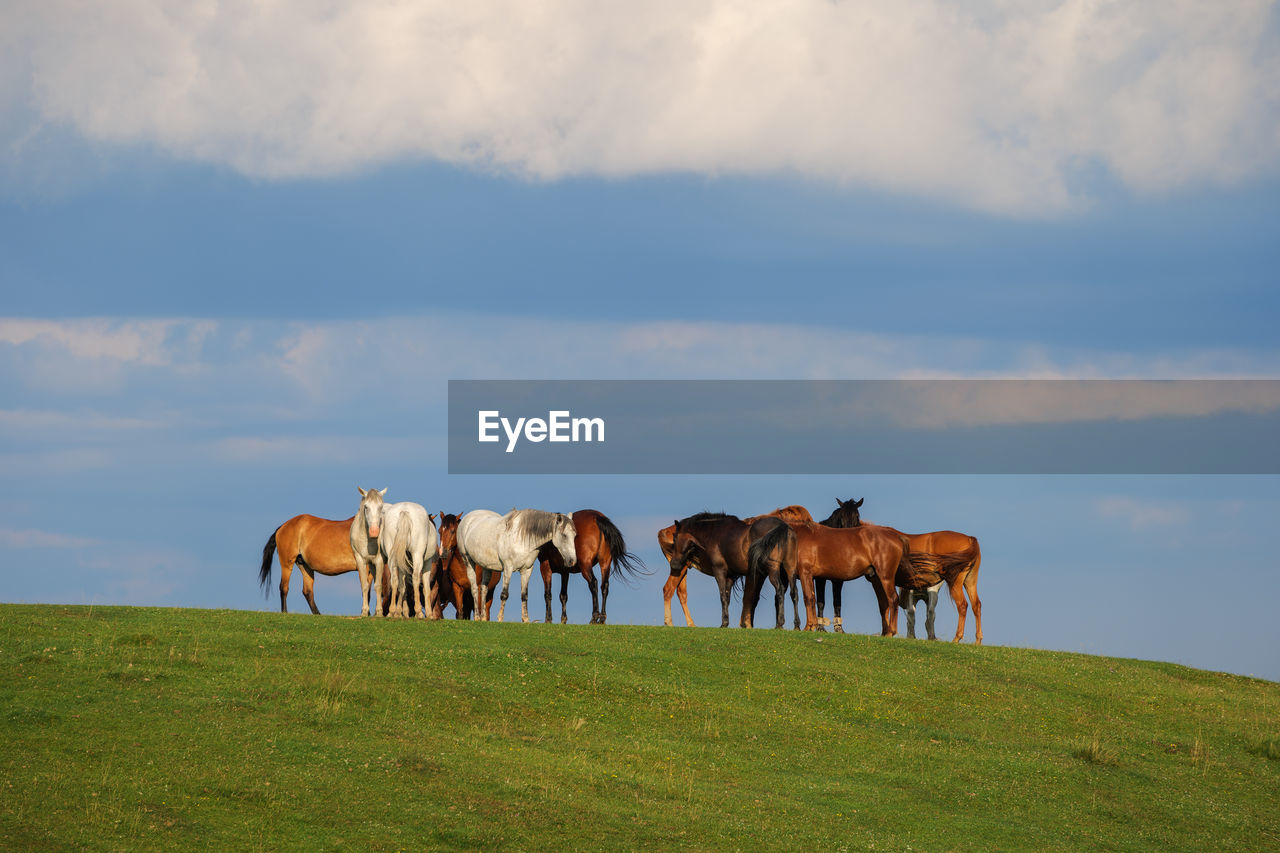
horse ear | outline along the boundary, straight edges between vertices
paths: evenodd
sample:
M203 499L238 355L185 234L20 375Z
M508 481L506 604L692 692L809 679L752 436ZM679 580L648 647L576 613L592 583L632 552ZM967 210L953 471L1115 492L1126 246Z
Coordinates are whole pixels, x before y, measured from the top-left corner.
M387 488L382 488L384 489L379 490L379 495L384 497L387 491Z
M864 502L865 498L861 499L859 499L853 504L854 508L858 508L861 507Z
M358 486L357 485L357 489L360 494L362 498L366 496L366 493L364 489Z

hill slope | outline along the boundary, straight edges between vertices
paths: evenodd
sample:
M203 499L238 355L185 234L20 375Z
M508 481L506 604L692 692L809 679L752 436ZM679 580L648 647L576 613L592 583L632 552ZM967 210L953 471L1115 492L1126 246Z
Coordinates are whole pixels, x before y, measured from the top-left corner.
M395 622L245 612L3 605L0 609L1 778L0 847L183 848L202 842L230 848L637 848L788 849L889 848L1277 847L1280 806L1280 684L1169 665L1058 653L865 637L713 629Z

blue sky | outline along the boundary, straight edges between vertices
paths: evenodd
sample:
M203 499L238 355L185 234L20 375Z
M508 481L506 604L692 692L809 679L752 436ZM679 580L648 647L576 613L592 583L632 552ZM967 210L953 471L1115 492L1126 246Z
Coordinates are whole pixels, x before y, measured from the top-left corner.
M566 2L514 23L494 7L335 3L322 20L300 3L231 10L154 2L72 16L57 3L18 4L0 51L0 482L0 538L12 557L0 580L0 600L270 608L255 584L262 543L278 523L301 511L341 518L355 510L358 484L437 510L594 507L611 515L658 575L612 591L612 621L661 622L661 569L652 532L672 519L707 507L746 514L798 502L823 516L835 497L866 497L865 517L910 531L955 527L981 537L986 641L1162 659L1280 679L1280 630L1270 616L1280 572L1266 536L1280 507L1277 477L449 477L445 459L445 389L448 378L1279 377L1280 91L1274 3L1205 12L1194 4L1140 3L1117 9L1067 2L953 9L935 4L654 5L628 19ZM327 613L357 611L355 579L318 579L317 599ZM876 629L871 591L860 583L846 595L846 618L859 631ZM718 615L713 582L691 579L691 601L701 624ZM571 585L571 614L583 622L587 588ZM954 611L942 605L939 633L953 631Z

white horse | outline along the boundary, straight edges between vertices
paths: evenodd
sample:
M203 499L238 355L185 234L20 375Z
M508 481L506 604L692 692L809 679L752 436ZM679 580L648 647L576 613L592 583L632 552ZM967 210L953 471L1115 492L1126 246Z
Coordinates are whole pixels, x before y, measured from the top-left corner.
M361 497L360 505L351 523L350 542L360 580L362 592L362 616L370 616L369 592L372 578L375 593L374 616L381 616L383 552L379 545L384 507L383 498L387 490L367 490L357 487Z
M381 552L389 571L391 588L390 614L407 617L409 596L414 595L417 615L424 618L434 617L435 590L433 585L439 558L439 537L435 526L426 510L419 504L411 502L400 502L384 506L382 518ZM426 569L426 587L425 602L422 582L424 569Z
M529 622L527 599L529 580L541 546L548 543L554 546L568 568L576 564L575 536L576 530L570 515L531 509L513 510L504 516L488 510L474 510L465 514L459 522L456 548L465 566L474 601L481 602L480 579L487 587L492 571L502 571L503 577L499 622L503 620L512 572L519 572L521 577L522 622ZM477 607L473 618L483 620L487 618L487 608ZM483 578L477 579L477 567L483 570Z

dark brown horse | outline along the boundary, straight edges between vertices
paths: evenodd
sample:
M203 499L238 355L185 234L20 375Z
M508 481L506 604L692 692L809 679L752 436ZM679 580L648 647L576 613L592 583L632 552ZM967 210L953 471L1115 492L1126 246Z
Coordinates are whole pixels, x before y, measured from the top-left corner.
M966 593L973 609L976 627L975 643L982 644L981 603L976 587L981 560L980 545L975 537L954 531L945 530L921 534L906 534L911 554L910 565L905 573L895 580L897 586L917 592L926 590L941 580L946 582L958 614L958 626L953 642L959 642L963 639L967 612ZM858 510L863 501L842 501L837 498L838 507L824 523L832 526L854 528L862 524ZM932 623L932 611L927 620ZM835 613L839 615L838 602Z
M315 573L334 576L358 570L350 540L353 517L343 520L331 520L304 514L291 518L275 530L264 547L259 579L265 595L270 581L272 557L277 551L281 570L280 587L281 612L287 612L287 598L293 568L296 564L303 574L303 594L313 614L320 614L313 595Z
M664 586L664 625L672 626L671 603L673 595L678 597L688 626L695 626L687 604L687 571L678 576L671 574ZM785 521L813 520L804 506L792 505L776 509L764 515L743 519L744 523L750 524L763 517L779 518ZM674 554L674 546L676 523L658 531L657 537L660 548L665 558L670 561ZM693 553L690 558L690 564L704 573L713 575L712 571L702 565L698 553ZM723 514L704 513L699 516L723 516ZM795 603L795 591L793 586L792 594Z
M896 635L898 598L894 579L905 562L910 550L905 536L889 528L867 525L849 529L837 529L810 522L795 522L770 532L753 546L751 554L751 571L756 574L764 570L760 563L766 554L790 554L782 559L795 561L783 569L786 575L798 578L804 592L807 618L804 630L821 630L816 618L814 580L819 577L844 581L868 575L875 589L882 621L882 636Z
M456 549L457 529L460 519L459 515L440 512L436 516L442 551L440 570L436 572L437 592L435 599L435 618L442 618L445 605L455 606L457 620L470 620L474 610L474 600L465 565ZM484 592L486 614L491 611L494 589L501 580L501 575L494 572Z
M615 566L623 578L646 572L641 560L626 550L625 541L615 524L601 512L591 509L585 509L572 513L575 532L576 567L566 567L557 549L548 543L539 550L540 569L544 583L547 623L552 622L552 574L561 575L560 601L562 608L561 624L567 623L567 586L570 573L578 570L588 583L592 597L592 617L589 624L605 624L607 617L607 602L611 571ZM598 588L594 570L597 564L600 568L600 584Z
M786 523L774 517L759 517L751 525L732 515L705 512L674 522L667 588L677 589L691 565L716 579L719 588L722 607L722 627L729 627L729 602L733 587L746 579L748 572L748 552L752 542ZM769 574L778 592L778 626L783 624L781 593L785 580L778 574L776 564L772 573L766 568L761 568L761 575ZM751 616L745 601L740 621L742 627L751 627ZM669 625L669 596L665 590L668 621Z

